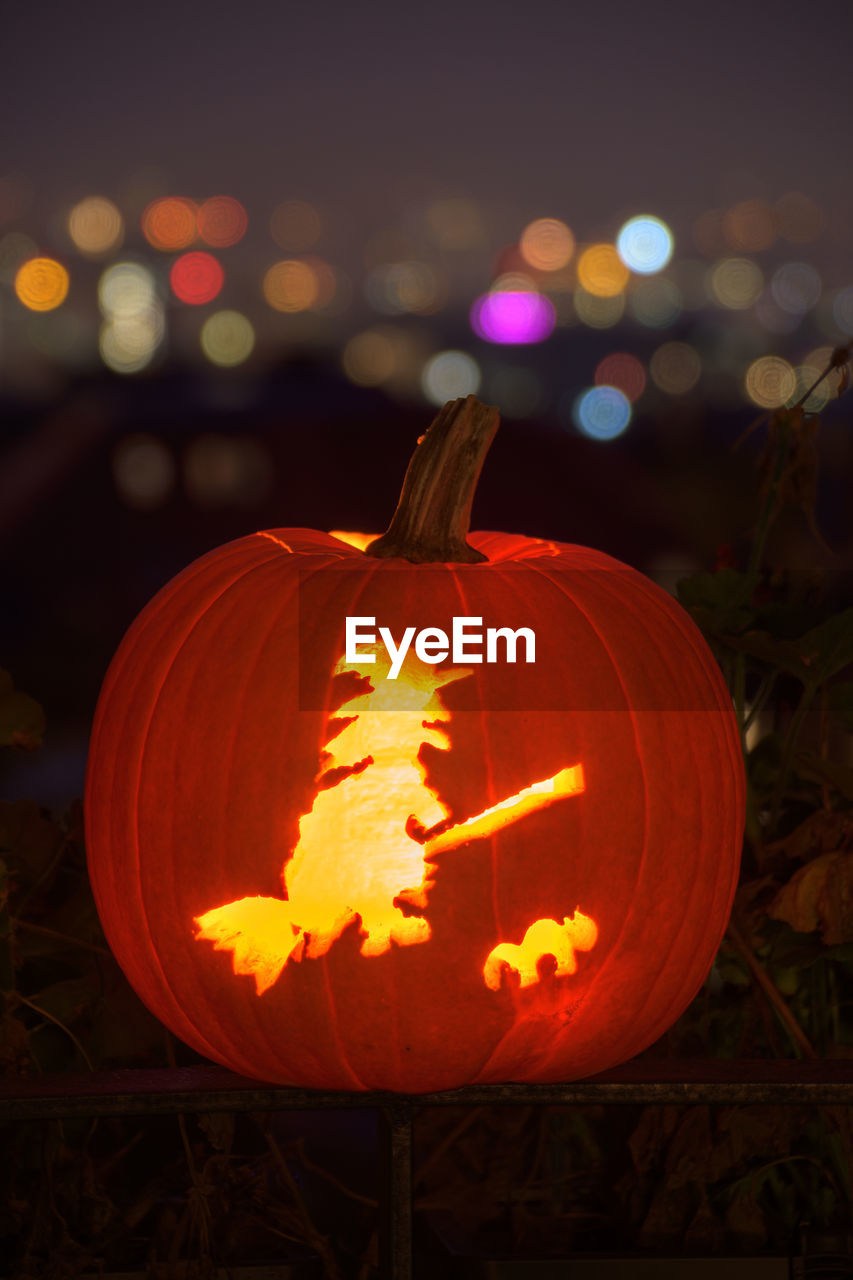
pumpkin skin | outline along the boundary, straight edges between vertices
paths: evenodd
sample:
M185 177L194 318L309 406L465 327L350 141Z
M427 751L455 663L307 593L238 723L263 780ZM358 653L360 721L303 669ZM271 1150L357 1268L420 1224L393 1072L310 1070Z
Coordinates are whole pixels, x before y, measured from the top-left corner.
M197 1052L242 1074L280 1084L344 1090L384 1089L416 1093L487 1082L569 1080L596 1073L635 1055L658 1038L685 1009L705 979L727 923L738 874L745 794L739 739L728 691L700 632L676 602L636 571L594 550L500 533L471 534L470 544L487 557L482 564L412 565L400 559L376 560L329 534L284 528L248 536L203 556L162 589L127 632L104 681L92 733L85 799L89 871L105 935L129 981L152 1012ZM360 916L350 919L322 954L291 958L261 993L251 962L240 973L235 949L198 935L205 912L248 898L285 900L282 877L318 792L319 761L336 747L331 720L365 684L351 674L337 675L347 615L374 616L398 638L407 626L446 626L453 615L482 616L485 625L532 628L536 636L536 663L484 663L440 690L446 744L421 746L418 767L455 824L570 766L582 765L584 789L436 857L423 911L429 937L365 955ZM594 921L562 974L557 950L541 940L532 973L505 963L534 921ZM335 886L359 841L358 808L322 834L322 874Z

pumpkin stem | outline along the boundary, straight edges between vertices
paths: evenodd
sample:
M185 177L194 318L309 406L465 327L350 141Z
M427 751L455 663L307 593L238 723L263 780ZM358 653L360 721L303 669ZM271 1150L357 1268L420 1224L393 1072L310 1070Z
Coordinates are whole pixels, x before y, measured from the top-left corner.
M473 497L485 457L499 425L499 413L496 407L483 405L472 395L446 403L420 440L408 466L396 512L386 532L366 548L366 554L378 558L401 557L414 563L455 562L476 563L488 558L467 543Z

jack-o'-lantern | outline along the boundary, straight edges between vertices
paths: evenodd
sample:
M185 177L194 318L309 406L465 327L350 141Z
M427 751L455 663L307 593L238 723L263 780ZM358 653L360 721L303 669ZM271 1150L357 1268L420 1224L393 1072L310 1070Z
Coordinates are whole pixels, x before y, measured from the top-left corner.
M105 679L93 730L85 798L90 874L105 933L128 978L152 1012L198 1052L245 1075L280 1083L332 1089L421 1092L485 1082L565 1080L597 1072L642 1050L671 1026L704 981L727 921L737 876L744 803L741 755L730 698L712 655L691 620L665 592L632 569L594 550L503 533L467 534L474 487L498 414L469 397L445 406L413 455L396 516L380 540L284 528L243 537L202 557L161 590L128 631Z

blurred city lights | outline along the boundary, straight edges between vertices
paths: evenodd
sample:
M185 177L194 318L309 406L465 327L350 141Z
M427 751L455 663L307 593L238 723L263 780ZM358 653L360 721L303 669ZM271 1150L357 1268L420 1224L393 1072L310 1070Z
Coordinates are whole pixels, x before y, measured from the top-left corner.
M741 252L757 252L770 248L777 236L777 221L773 212L764 200L750 199L738 203L724 213L722 220L722 233L728 247Z
M126 505L141 510L150 510L162 505L174 487L176 470L172 454L162 441L147 433L140 433L125 438L116 446L112 460L113 477L117 492Z
M809 243L817 239L823 230L825 222L823 212L814 200L799 191L792 191L782 196L775 204L774 211L780 235L790 243L800 244Z
M536 270L547 272L560 270L567 265L573 256L575 245L575 238L569 227L559 219L547 217L538 219L530 223L524 230L520 238L519 247L521 254L527 264Z
M65 267L54 259L47 257L34 257L21 264L16 273L14 283L15 292L20 302L31 311L49 311L61 305L67 296L69 287L69 276Z
M549 299L538 293L525 291L497 291L483 295L475 301L470 314L471 325L478 336L491 343L510 345L517 345L541 342L554 331L556 317L553 305Z
M197 212L197 227L199 236L211 247L222 248L233 246L241 240L247 229L248 221L246 210L238 200L227 196L214 196L204 201Z
M821 279L816 270L808 264L801 262L789 262L779 267L771 277L770 288L774 300L783 311L795 316L799 316L813 308L818 301L821 293Z
M133 314L116 316L105 321L101 328L99 338L99 350L104 363L115 372L123 374L137 373L148 365L164 337L165 327L161 307L153 306Z
M627 352L613 352L602 359L597 365L594 376L594 384L614 387L623 393L628 400L633 403L639 398L646 386L646 374L640 359Z
M573 300L576 317L589 327L599 329L606 329L615 326L621 319L625 311L626 299L623 291L613 295L602 296L591 293L579 286L575 291Z
M818 413L824 408L831 396L831 391L826 378L810 391L823 372L822 368L805 364L794 367L795 385L785 403L787 407L792 407L809 392L803 404L804 411L811 413Z
M224 310L213 313L205 320L200 336L201 349L211 362L222 367L234 367L244 362L252 352L255 342L255 333L250 321L242 313L232 310Z
M189 198L172 196L158 199L149 204L143 213L141 222L143 234L152 247L165 252L184 249L193 243L197 235L197 205Z
M752 260L745 258L726 258L716 263L709 275L708 281L710 297L723 307L735 310L745 310L752 306L760 297L764 287L764 278L760 268Z
M816 376L823 373L829 365L832 357L834 348L829 346L823 346L813 349L804 359L802 364L806 367L810 367L817 371ZM838 395L842 385L843 367L833 367L825 378L822 385L826 387L828 399Z
M113 264L102 273L98 286L98 299L102 313L108 317L133 315L157 303L156 287L152 272L142 264L128 261Z
M585 248L578 259L577 268L578 282L587 292L598 297L612 297L622 293L628 282L631 273L612 244L598 243Z
M673 236L668 226L660 219L652 215L638 215L628 220L622 227L618 235L616 245L619 256L624 264L633 272L641 274L653 274L663 269L671 259L674 247Z
M652 328L664 328L673 324L681 313L683 302L681 292L674 282L666 278L641 280L632 290L629 297L629 307L632 315L639 323Z
M355 335L346 343L342 355L342 366L347 377L356 384L362 386L378 386L390 379L394 373L396 364L394 344L388 334L380 330L374 329L364 331Z
M429 359L424 367L421 382L424 395L429 402L440 407L448 400L465 397L478 391L481 381L481 372L476 360L467 353L456 350L447 350L436 354Z
M76 204L69 213L68 224L69 234L76 248L86 256L99 257L120 247L124 233L124 225L121 213L113 201L101 196L89 196Z
M428 263L412 260L382 264L374 268L368 275L365 288L366 296L375 310L390 315L409 313L430 314L437 309L440 297L436 273Z
M317 303L320 293L320 284L316 270L310 262L300 259L287 259L274 263L265 274L262 287L265 299L273 309L286 313L296 313L307 310Z
M180 301L192 305L203 305L213 300L221 291L224 281L224 271L218 260L212 255L204 251L193 251L182 255L173 262L170 272L170 281L173 292Z
M653 353L649 365L650 376L659 389L670 395L684 395L694 388L699 379L702 369L701 359L697 351L687 343L676 341L664 343Z
M305 200L292 199L283 202L276 206L270 219L270 232L273 240L282 249L289 252L303 252L313 247L320 238L322 231L322 221L316 208Z
M768 355L755 360L750 364L745 376L745 386L748 397L756 406L766 409L776 409L786 403L796 387L796 375L791 365L780 356Z
M630 423L632 411L630 402L620 390L611 386L596 386L585 391L573 401L571 414L573 422L580 432L592 439L606 441L614 439L624 433Z

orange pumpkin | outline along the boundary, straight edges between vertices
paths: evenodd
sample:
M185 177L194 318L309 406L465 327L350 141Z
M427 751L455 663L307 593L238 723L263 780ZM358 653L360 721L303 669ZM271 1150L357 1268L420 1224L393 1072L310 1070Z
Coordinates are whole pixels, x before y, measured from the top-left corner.
M638 1053L666 1030L700 989L725 928L737 878L744 800L739 739L726 686L702 636L676 602L639 573L597 551L504 533L466 534L474 485L498 417L469 397L442 410L413 457L395 521L380 541L287 528L245 536L197 560L155 596L125 637L103 685L92 736L86 793L89 870L105 933L124 971L150 1010L198 1052L241 1073L273 1082L330 1089L423 1092L482 1082L566 1080L597 1072ZM452 636L454 617L473 639L444 657L439 633ZM412 642L394 671L393 655L408 627ZM518 633L513 662L507 630Z

